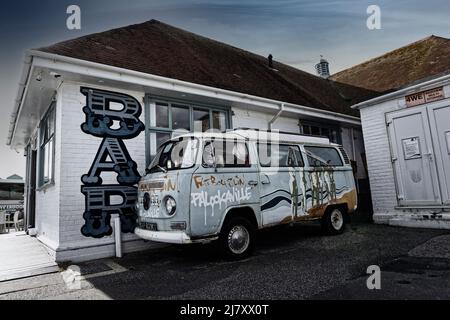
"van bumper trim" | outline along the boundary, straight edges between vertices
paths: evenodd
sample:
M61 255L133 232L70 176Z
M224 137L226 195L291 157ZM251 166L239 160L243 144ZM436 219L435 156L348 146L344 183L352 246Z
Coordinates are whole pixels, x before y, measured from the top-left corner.
M145 230L138 228L135 229L135 234L139 237L146 240L157 242L176 244L184 244L201 243L205 243L213 241L217 239L217 237L209 238L192 239L184 232L175 232L153 231Z

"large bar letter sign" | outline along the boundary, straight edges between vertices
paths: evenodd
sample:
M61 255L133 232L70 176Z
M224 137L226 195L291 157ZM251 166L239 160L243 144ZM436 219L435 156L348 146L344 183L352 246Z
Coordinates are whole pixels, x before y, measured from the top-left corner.
M132 139L138 136L144 129L144 124L139 120L142 110L140 103L134 98L128 95L101 90L81 87L81 92L86 98L86 106L82 109L86 116L86 121L80 126L83 132L103 139L93 163L88 173L81 177L83 184L81 191L85 197L85 211L83 217L85 221L81 231L84 236L96 238L112 235L112 228L110 224L111 214L120 214L122 232L129 233L134 231L136 220L136 214L134 207L137 197L137 188L133 186L139 182L140 176L137 170L137 165L131 158L122 139ZM107 171L117 173L117 185L104 185L100 174ZM122 200L117 203L112 203L113 196ZM112 109L112 103L121 107ZM114 122L118 122L118 126L114 127Z

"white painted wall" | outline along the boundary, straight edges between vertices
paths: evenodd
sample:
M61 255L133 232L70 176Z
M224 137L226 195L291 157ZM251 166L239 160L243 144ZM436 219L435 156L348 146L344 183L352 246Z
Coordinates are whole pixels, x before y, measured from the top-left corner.
M270 121L274 118L275 114L270 114L262 112L255 111L242 108L233 108L233 113L234 113L232 121L235 128L243 127L244 128L255 128L263 130L268 130L268 126ZM296 118L279 117L275 122L272 127L272 129L277 130L296 133L300 133L299 120Z
M55 145L54 184L46 186L36 191L36 209L38 213L36 216L35 224L37 231L37 236L40 241L44 243L50 248L55 248L59 242L59 209L61 181L58 177L60 176L61 150L62 139L60 134L62 130L62 101L60 93L59 91L56 96L57 102L55 108L56 108L55 123ZM39 129L36 127L37 137L38 158L37 161L38 166L36 178L39 179L39 164L40 160L39 143ZM48 107L50 107L50 102L49 100ZM54 255L53 251L50 252Z
M374 220L381 222L385 222L389 215L395 215L395 207L397 203L394 175L391 159L390 148L386 123L385 113L399 109L397 101L393 100L371 107L361 109L361 116L367 159L374 214Z
M59 159L57 161L59 168L55 176L57 183L54 189L54 195L41 195L42 201L38 202L37 209L38 217L45 216L49 210L46 206L52 205L51 211L59 215L59 219L50 222L59 228L59 239L57 247L53 247L58 261L76 261L94 259L114 255L114 236L97 239L87 238L82 235L80 230L84 223L83 214L85 210L85 198L81 191L82 184L81 179L82 175L87 174L93 162L102 140L82 132L80 127L85 121L85 114L81 111L86 104L85 96L80 93L80 88L84 84L76 83L64 83L59 90L58 108L59 112L57 115L60 125L57 129L57 138L59 142L56 148ZM138 165L138 170L141 174L145 169L145 135L143 131L139 136L131 140L124 140L131 157ZM127 234L123 236L124 242L136 242L125 244L125 251L142 248L144 243L135 236ZM143 101L144 93L120 90L120 93L128 94L136 98L142 104L143 112L140 120L144 122L144 106ZM116 173L102 174L103 184L117 184ZM41 225L41 230L52 230L55 226ZM95 86L95 88L113 91L119 91L112 88ZM54 207L59 205L59 210Z

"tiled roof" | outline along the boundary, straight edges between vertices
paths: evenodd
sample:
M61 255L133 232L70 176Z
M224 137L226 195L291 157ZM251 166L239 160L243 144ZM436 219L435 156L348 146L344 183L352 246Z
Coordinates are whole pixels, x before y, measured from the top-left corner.
M381 93L389 92L425 79L442 74L448 73L450 69L450 40L445 38L435 36L431 36L395 50L373 59L340 72L332 76L330 79L350 85L357 85L363 88Z
M373 95L371 91L358 88L354 86L323 79L281 63L274 61L274 69L269 68L267 58L249 52L154 20L147 22L86 36L38 49L41 51L151 74L218 88L334 112L355 116L359 116L358 111L349 109L351 105Z

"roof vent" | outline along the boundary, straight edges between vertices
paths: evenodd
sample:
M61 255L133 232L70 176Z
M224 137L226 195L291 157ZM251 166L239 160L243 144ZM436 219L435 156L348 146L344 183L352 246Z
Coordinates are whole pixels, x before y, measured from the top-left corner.
M322 55L320 61L315 67L318 75L323 78L326 79L329 77L330 77L329 65L328 61L323 58L323 56Z
M269 67L273 69L273 56L271 53L268 57L268 59Z

